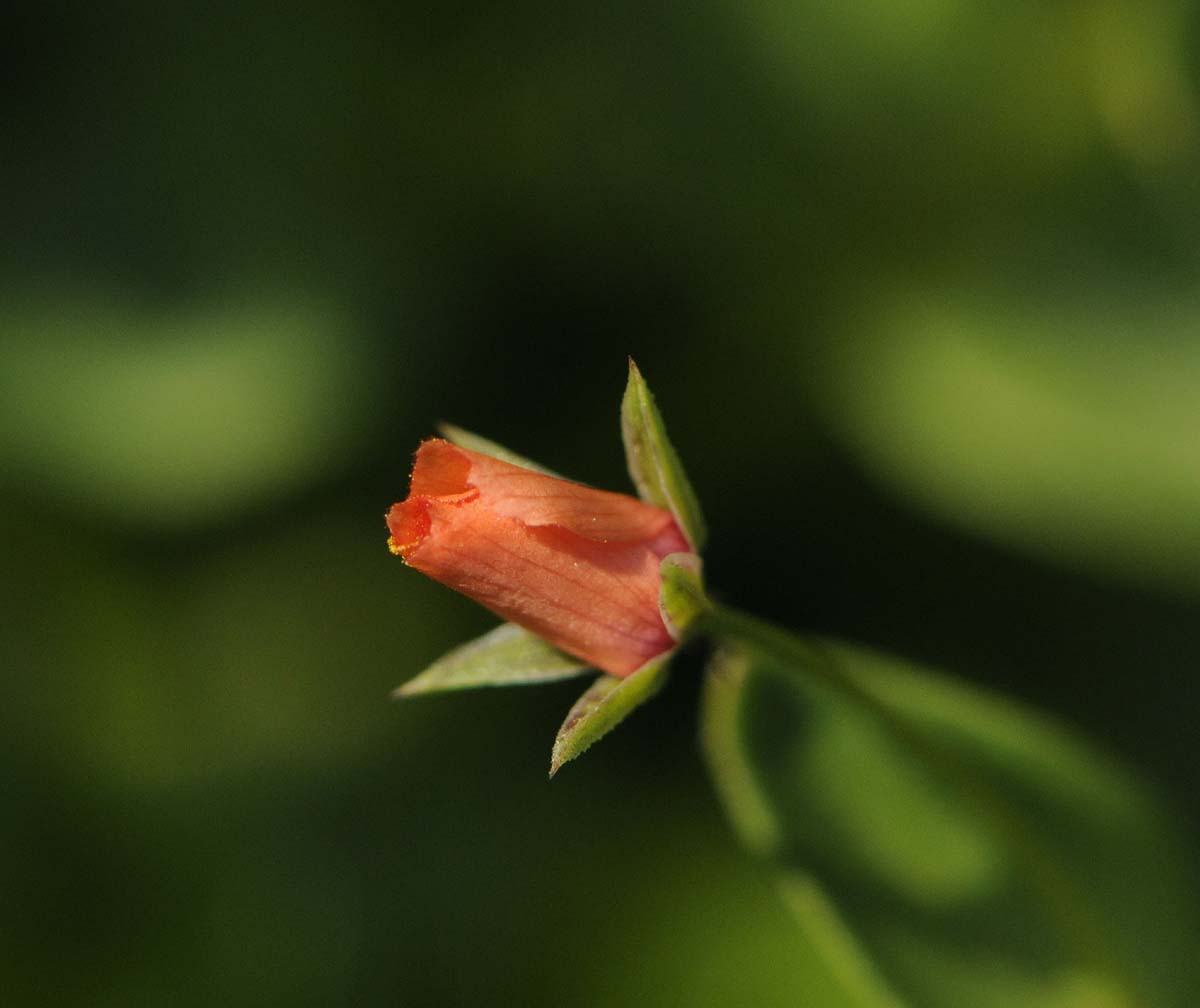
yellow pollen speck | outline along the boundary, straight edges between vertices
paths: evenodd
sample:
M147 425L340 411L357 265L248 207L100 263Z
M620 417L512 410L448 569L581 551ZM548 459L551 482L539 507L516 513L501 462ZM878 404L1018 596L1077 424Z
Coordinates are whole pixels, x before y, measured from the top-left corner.
M394 537L389 536L387 542L387 546L390 552L394 555L401 555L401 548L395 541Z

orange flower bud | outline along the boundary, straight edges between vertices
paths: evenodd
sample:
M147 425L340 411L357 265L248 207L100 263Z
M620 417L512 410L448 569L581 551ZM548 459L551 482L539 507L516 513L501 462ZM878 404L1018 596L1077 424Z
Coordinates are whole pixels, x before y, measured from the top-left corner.
M676 644L659 615L660 562L667 554L691 550L670 513L626 495L597 490L520 467L439 439L426 440L417 452L408 498L388 511L389 548L411 566L475 600L503 618L524 627L560 649L611 674L624 677Z

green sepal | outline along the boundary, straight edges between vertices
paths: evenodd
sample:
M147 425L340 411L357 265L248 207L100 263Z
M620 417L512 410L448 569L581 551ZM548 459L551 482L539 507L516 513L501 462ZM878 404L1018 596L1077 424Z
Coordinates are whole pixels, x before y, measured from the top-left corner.
M699 503L676 452L668 439L663 421L648 387L634 362L630 358L628 380L621 407L621 425L629 474L642 500L670 511L694 552L701 552L706 536L706 530Z
M454 649L392 693L395 698L480 687L544 683L577 676L589 670L588 665L559 651L534 634L514 624L505 623L479 638Z
M660 613L664 624L675 641L680 642L684 640L697 619L710 608L703 586L701 557L693 553L672 553L663 558L660 564L661 583L659 597Z
M439 431L445 439L462 448L490 456L505 462L546 475L562 479L567 478L482 436L447 422L442 422L437 425Z
M637 707L654 696L665 684L672 650L652 659L627 677L623 678L605 674L599 677L571 708L557 735L553 746L550 773L552 778L563 764L575 758L614 728Z

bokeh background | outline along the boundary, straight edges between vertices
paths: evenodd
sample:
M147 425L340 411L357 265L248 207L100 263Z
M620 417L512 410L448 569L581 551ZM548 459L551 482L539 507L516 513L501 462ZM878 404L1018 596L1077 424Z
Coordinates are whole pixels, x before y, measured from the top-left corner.
M712 525L709 578L722 597L793 627L838 635L937 666L1050 711L1138 770L1195 834L1200 814L1195 738L1200 608L1200 7L1175 0L854 0L839 4L748 0L655 5L136 3L26 7L1 31L0 533L3 543L0 985L6 1005L794 1004L809 996L794 933L760 869L738 851L707 784L696 746L697 651L681 664L667 692L548 784L549 742L580 683L390 703L387 692L492 619L388 555L381 514L404 493L412 450L440 418L458 422L596 486L626 488L616 417L627 354L634 354L657 395Z

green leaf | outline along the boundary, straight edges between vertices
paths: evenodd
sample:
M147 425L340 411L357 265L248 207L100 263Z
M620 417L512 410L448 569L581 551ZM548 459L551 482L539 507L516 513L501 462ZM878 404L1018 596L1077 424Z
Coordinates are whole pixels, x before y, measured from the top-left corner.
M442 422L437 425L439 431L445 439L462 448L496 458L507 463L547 475L562 479L566 478L484 437L447 422Z
M641 498L647 502L670 511L694 552L702 551L706 535L705 525L698 501L676 452L668 439L662 419L649 389L634 362L630 358L628 380L622 403L622 430L628 470Z
M784 634L755 621L722 612L710 625L723 644L706 677L704 724L706 756L723 803L744 841L792 879L820 879L863 960L840 939L830 952L857 978L863 1006L893 1004L892 995L920 1008L1135 1008L1186 1008L1200 1002L1200 923L1189 866L1173 826L1138 782L1048 719L971 687L858 648Z
M661 583L659 601L660 612L665 626L676 641L682 641L696 621L709 607L702 580L702 561L698 555L691 553L673 553L664 557L660 564Z
M637 707L654 696L664 685L672 652L668 652L651 660L626 678L601 675L572 707L558 733L553 746L550 776L554 776L563 764L572 760L613 729Z
M449 691L486 686L498 686L543 683L577 676L588 670L588 665L559 651L529 631L510 623L505 623L479 638L452 650L420 674L394 691L393 697L402 698L426 693Z

